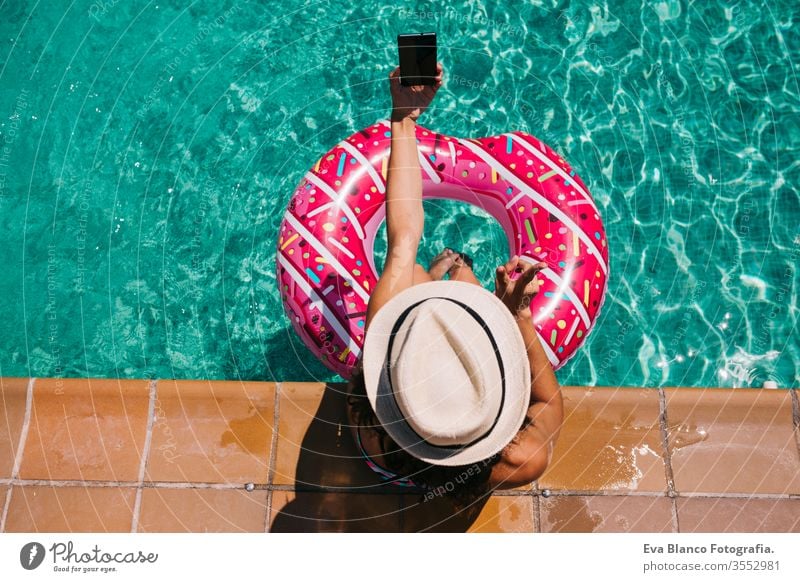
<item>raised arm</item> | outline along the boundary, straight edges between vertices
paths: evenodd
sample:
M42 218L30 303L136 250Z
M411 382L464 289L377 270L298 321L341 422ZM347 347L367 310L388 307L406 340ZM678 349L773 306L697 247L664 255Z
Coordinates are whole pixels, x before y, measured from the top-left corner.
M376 291L386 288L392 295L411 285L418 247L423 233L424 219L422 200L422 181L415 132L416 121L410 117L395 120L394 115L391 124L391 148L387 172L386 209L387 254L383 274L379 283L383 282L385 286L376 287Z
M418 247L423 233L424 218L422 202L422 182L415 131L416 120L431 102L442 82L442 65L438 63L435 85L423 86L404 86L400 84L400 68L395 68L389 76L392 101L390 155L387 171L386 204L387 239L388 247L383 272L371 294L366 317L366 328L379 308L397 294L412 285Z

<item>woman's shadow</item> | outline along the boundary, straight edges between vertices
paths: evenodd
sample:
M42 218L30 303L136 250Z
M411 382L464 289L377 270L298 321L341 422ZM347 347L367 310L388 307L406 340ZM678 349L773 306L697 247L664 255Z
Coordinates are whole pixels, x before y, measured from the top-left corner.
M330 383L326 387L318 409L302 441L296 469L294 491L277 489L272 492L272 508L280 507L272 521L270 532L413 532L424 531L447 532L464 532L474 522L486 502L485 498L458 512L448 499L429 496L400 487L382 484L376 474L368 468L352 438L346 414L346 384Z

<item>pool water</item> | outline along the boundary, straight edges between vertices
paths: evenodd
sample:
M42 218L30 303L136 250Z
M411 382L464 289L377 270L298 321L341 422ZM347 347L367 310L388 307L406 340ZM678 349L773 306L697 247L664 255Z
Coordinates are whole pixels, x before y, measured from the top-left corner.
M386 76L397 61L395 39L399 32L437 30L446 82L420 123L450 136L477 137L519 128L539 136L567 158L592 191L604 218L610 249L610 282L605 305L584 347L556 374L563 384L749 386L772 380L783 386L798 386L798 266L800 262L800 83L800 6L795 2L622 2L464 2L458 9L430 3L241 2L79 1L58 8L34 2L4 2L0 7L0 236L4 270L0 285L0 375L307 380L338 379L311 356L285 318L275 282L276 231L290 196L306 171L339 140L389 114ZM473 254L479 278L491 287L493 266L508 258L501 227L479 210L460 203L426 202L426 229L420 259L424 264L446 244ZM381 265L386 242L378 245L376 262Z

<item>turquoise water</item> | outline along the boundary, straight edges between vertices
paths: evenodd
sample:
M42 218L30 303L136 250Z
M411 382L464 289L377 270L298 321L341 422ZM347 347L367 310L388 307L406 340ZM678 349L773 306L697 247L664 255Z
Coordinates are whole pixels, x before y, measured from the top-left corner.
M388 114L386 76L396 62L395 36L398 32L437 30L446 83L421 123L451 136L482 136L519 128L541 137L569 160L599 201L609 240L611 269L607 301L587 344L556 374L563 384L749 386L771 379L784 386L799 386L798 269L800 262L800 83L800 9L796 2L546 2L466 2L456 11L440 3L230 2L96 1L58 5L17 1L0 4L0 240L4 271L0 281L0 375L328 380L336 378L310 356L285 319L275 284L275 234L291 192L311 165L338 141ZM421 262L426 263L445 243L474 255L478 275L486 284L507 250L500 227L478 210L455 203L430 202Z

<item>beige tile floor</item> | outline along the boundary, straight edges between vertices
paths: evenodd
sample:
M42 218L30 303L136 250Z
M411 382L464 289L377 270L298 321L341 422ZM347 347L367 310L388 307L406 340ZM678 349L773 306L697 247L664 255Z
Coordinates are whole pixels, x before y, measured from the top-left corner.
M795 390L662 389L564 387L566 419L550 468L530 487L496 493L482 504L456 513L446 500L425 501L405 490L382 486L360 458L347 428L342 384L124 380L0 378L0 531L221 532L318 531L632 532L800 532L800 408Z

